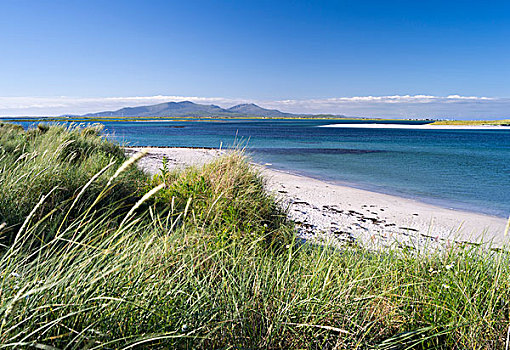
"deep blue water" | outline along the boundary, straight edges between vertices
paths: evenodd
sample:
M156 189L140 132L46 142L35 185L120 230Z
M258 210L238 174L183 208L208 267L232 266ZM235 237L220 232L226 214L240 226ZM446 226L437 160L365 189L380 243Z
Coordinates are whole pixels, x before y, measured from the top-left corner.
M269 163L276 168L365 189L404 196L447 207L470 210L505 217L510 214L510 130L426 130L392 129L324 128L318 126L346 121L314 120L221 120L214 121L116 122L104 123L109 136L125 144L143 146L227 147L234 145L246 146L256 162Z

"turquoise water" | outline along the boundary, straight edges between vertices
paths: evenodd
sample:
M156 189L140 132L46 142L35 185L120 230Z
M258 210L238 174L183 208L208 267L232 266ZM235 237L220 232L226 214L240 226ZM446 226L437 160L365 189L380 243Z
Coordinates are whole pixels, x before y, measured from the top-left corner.
M216 121L160 122L116 122L104 123L111 137L123 143L139 146L146 146L226 147L235 144L245 145L256 162L269 163L275 168L351 186L418 199L422 201L443 206L480 212L505 217L510 214L510 130L430 130L339 128L323 128L318 126L337 123L352 123L352 121L311 120L220 120Z

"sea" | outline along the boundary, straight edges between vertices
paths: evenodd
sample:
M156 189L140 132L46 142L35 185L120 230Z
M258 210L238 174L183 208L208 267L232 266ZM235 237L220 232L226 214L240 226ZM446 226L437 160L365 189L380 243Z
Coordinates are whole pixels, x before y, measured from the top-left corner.
M329 182L413 199L443 207L482 213L507 218L510 213L510 129L461 130L445 129L438 130L403 128L397 128L400 124L419 125L424 121L384 121L385 125L392 122L396 128L352 128L346 124L363 123L358 120L260 119L221 119L189 120L170 121L121 121L103 122L107 137L123 145L142 146L233 148L243 148L254 161L279 170L324 180ZM373 125L373 120L364 122ZM324 127L333 124L337 127Z

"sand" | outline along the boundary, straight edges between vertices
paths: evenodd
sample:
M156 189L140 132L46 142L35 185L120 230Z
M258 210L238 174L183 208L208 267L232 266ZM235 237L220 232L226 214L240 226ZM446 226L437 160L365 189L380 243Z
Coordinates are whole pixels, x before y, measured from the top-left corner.
M509 131L510 127L502 125L444 125L422 124L418 125L414 124L385 124L377 123L349 124L334 124L322 125L318 127L333 128L360 128L383 129L406 129L429 130L505 130Z
M267 189L276 196L284 207L288 209L289 216L296 224L298 236L305 240L338 246L346 244L360 244L366 247L377 248L390 246L407 247L414 249L441 249L455 242L485 243L492 242L497 245L507 243L509 239L504 233L507 222L505 219L481 214L444 208L428 204L415 200L333 184L308 177L291 174L255 164L267 181ZM147 156L139 161L139 166L152 174L157 173L161 167L163 157L168 158L170 168L181 168L191 165L202 165L227 152L226 150L181 148L146 148L149 152ZM141 148L125 148L128 155L137 152Z

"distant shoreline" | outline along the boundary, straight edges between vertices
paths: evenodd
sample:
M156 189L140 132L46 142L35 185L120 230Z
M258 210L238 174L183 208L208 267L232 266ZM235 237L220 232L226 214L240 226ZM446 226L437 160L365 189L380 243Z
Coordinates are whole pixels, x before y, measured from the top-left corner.
M330 128L360 128L383 129L405 129L428 130L506 130L510 131L510 126L496 125L457 125L453 124L449 125L435 124L423 124L419 125L407 124L393 124L375 123L371 124L367 123L359 124L344 124L341 123L337 124L332 124L319 126L319 127Z
M382 118L344 117L340 116L314 115L309 116L283 117L259 116L196 116L140 117L110 117L106 116L102 117L67 117L51 116L33 117L29 116L19 117L0 117L0 121L11 122L74 122L78 123L85 122L166 122L193 121L237 120L241 119L246 120L334 120L369 122L412 122L425 124L434 122L434 120L420 119L404 119Z
M116 122L177 122L200 121L214 122L236 120L286 120L329 121L351 121L354 123L339 123L342 127L389 128L443 130L464 129L468 130L491 129L495 127L510 128L510 119L492 120L453 120L431 119L426 118L422 119L403 119L368 117L352 117L337 115L318 114L316 115L274 116L254 115L219 115L215 116L207 115L179 115L163 117L151 116L127 116L123 117L117 116L28 116L12 117L6 116L0 117L0 121L19 123L21 122L28 123L48 122L57 123L93 123ZM332 124L323 127L341 127ZM409 127L405 125L411 125L414 127ZM379 125L377 126L367 126L369 125ZM404 125L401 127L396 127L399 125Z

